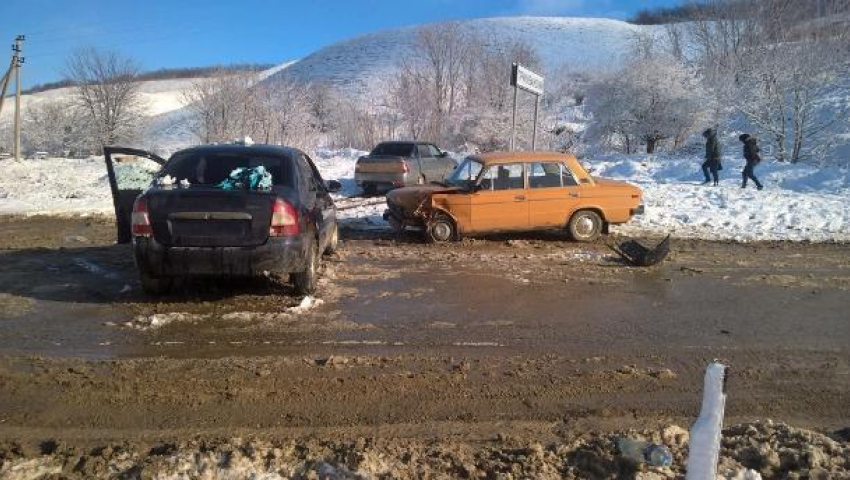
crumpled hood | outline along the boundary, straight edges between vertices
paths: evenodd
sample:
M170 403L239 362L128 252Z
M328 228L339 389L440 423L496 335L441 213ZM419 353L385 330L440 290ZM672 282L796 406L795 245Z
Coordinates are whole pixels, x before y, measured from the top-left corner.
M388 206L392 207L395 206L401 207L408 214L412 214L419 205L427 198L436 193L448 193L460 190L458 187L447 187L435 184L406 187L401 188L390 191L386 195Z

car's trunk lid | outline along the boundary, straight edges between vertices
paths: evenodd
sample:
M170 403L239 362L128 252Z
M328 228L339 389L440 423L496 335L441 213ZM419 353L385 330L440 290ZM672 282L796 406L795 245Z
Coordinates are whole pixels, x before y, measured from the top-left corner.
M270 191L225 191L215 187L194 186L189 188L160 188L149 191L146 195L154 238L162 245L180 247L244 247L262 245L267 241L271 219L272 209L276 194Z
M640 199L642 195L641 190L637 187L625 181L594 177L594 181L597 187L601 187L606 191L605 195L613 195ZM599 193L600 189L590 189L584 196L592 196Z
M404 157L389 155L369 155L371 156L362 157L356 162L355 171L358 173L404 173L406 170Z

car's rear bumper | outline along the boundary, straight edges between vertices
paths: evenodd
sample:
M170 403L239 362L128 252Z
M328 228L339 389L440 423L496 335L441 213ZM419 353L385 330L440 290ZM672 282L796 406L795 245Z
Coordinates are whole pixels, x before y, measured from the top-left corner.
M269 238L264 245L253 247L169 247L161 244L151 237L136 237L133 242L135 259L138 268L155 277L181 276L185 275L250 276L266 274L282 275L302 271L306 266L307 246L301 237Z
M358 186L371 185L381 188L391 189L416 184L416 179L410 179L410 174L398 173L355 173L355 181Z

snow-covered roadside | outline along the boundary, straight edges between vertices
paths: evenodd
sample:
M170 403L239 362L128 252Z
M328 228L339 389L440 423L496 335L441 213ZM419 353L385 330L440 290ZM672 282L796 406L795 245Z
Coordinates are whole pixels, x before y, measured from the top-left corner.
M670 232L675 237L746 241L773 240L808 241L850 241L850 170L764 162L756 171L766 188L758 192L752 185L743 191L740 187L741 160L734 157L725 158L720 187L701 186L700 160L696 157L677 157L615 156L593 158L582 161L595 175L626 180L640 186L645 194L646 214L614 230L627 235L665 235ZM53 159L21 162L3 161L0 179L0 214L29 214L75 215L93 213L112 213L112 202L102 158L88 159ZM347 208L361 202L345 199L360 193L354 182L354 166L357 158L366 152L350 149L332 150L320 149L312 157L325 179L338 179L344 187L337 196L340 221L348 227L359 229L383 229L388 227L381 217L385 205L380 204Z
M86 159L75 159L55 158L40 160L25 160L21 162L10 160L0 161L0 215L34 215L38 214L59 215L111 214L113 210L112 197L108 183L105 164L102 157L94 157Z
M628 181L642 187L647 212L625 225L616 227L616 231L627 235L672 233L674 237L745 241L783 240L796 241L850 241L850 171L838 168L819 168L804 164L787 164L765 161L756 168L756 174L766 188L759 192L751 182L745 190L741 188L742 158L724 157L719 188L702 184L701 159L696 157L618 157L587 159L583 162L595 175Z

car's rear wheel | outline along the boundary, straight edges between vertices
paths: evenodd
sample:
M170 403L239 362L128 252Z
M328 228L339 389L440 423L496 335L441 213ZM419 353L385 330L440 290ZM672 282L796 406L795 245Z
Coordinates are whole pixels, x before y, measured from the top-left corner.
M599 238L602 230L603 222L599 214L591 210L582 210L575 213L570 220L568 224L569 233L572 239L579 242L592 242Z
M363 188L364 195L369 196L375 196L377 193L377 186L374 184L364 184L362 188Z
M140 280L143 291L147 294L157 296L167 294L171 289L173 285L173 279L168 277L153 277L142 269L140 272Z
M333 254L338 250L339 246L339 228L338 224L334 223L332 227L332 231L327 245L325 249L324 254L329 255Z
M455 225L451 218L444 214L437 214L428 224L426 228L426 239L431 243L443 243L455 240L457 236L457 230Z
M308 253L307 265L304 271L295 273L291 275L293 285L296 292L300 295L308 295L314 293L316 289L318 277L319 258L318 251L318 241L313 241Z

